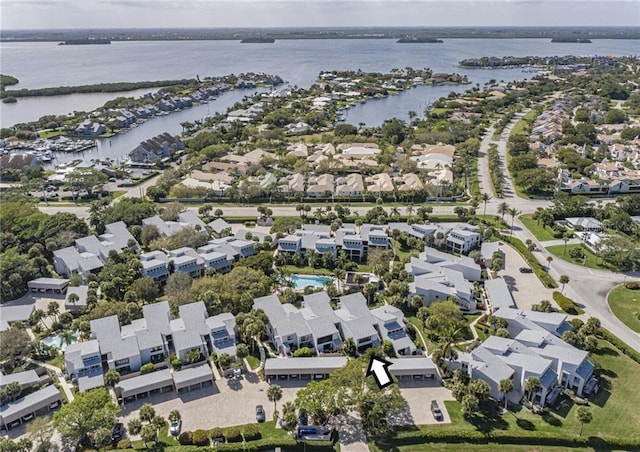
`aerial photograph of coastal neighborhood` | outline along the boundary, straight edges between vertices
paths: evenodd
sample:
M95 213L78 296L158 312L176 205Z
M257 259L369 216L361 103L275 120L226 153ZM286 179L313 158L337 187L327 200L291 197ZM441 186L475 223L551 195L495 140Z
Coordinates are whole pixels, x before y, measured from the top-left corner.
M141 450L158 451L380 452L465 451L640 451L640 0L0 0L0 452Z

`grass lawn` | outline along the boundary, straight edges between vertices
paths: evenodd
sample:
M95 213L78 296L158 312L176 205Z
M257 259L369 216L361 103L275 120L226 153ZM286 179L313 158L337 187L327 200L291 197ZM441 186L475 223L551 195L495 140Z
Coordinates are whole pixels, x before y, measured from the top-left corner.
M611 310L617 318L627 326L633 330L640 333L640 318L638 318L640 311L640 290L633 290L625 288L624 285L620 285L611 291L608 298L608 303Z
M544 226L531 218L532 217L529 213L521 216L519 218L522 222L537 239L541 241L554 240L551 228Z
M301 267L293 265L284 265L279 267L285 274L300 274L311 275L334 276L333 271L327 269L319 268L314 269L309 266L301 266Z
M491 443L487 444L463 444L457 443L453 444L447 443L429 443L427 444L419 444L408 446L400 446L393 450L410 452L431 451L471 452L483 451L488 452L494 452L498 450L506 452L559 452L566 451L567 447L541 446L529 446L507 445ZM371 451L380 451L381 449L377 447L372 443L368 443ZM595 449L589 448L581 448L580 451L592 451Z
M123 190L115 190L111 192L110 195L113 199L117 198L127 193L127 191Z
M65 134L66 133L64 129L51 129L53 130L39 131L37 132L38 136L38 138L43 139L45 139L57 137Z
M640 371L640 365L624 355L606 341L600 341L598 349L592 354L591 359L603 369L600 378L600 390L590 401L589 409L593 417L592 422L584 426L583 436L595 436L603 438L620 438L640 440L640 394L637 390L637 376ZM498 433L530 437L577 436L580 430L580 424L576 418L576 405L570 405L558 411L553 411L543 416L535 414L520 406L515 411L502 414L492 410L475 416L468 421L464 419L461 413L461 405L456 401L447 401L445 404L452 420L451 424L418 426L421 431L437 431L442 434L461 435L465 432ZM393 450L428 450L429 445L412 445ZM502 446L501 450L522 450L510 448ZM457 443L455 450L471 450L460 448ZM399 432L399 437L403 437L403 432Z
M62 369L64 366L64 355L62 354L58 354L53 358L45 362L48 364Z
M250 355L246 357L246 359L251 369L254 370L258 368L260 364L260 359L254 356Z
M605 262L588 249L580 244L566 244L566 254L565 251L565 244L551 246L546 248L550 253L559 258L572 263L585 266L589 268L609 270L611 271L616 270L609 264ZM572 259L570 255L570 251L575 248L579 248L582 247L585 255L585 259Z

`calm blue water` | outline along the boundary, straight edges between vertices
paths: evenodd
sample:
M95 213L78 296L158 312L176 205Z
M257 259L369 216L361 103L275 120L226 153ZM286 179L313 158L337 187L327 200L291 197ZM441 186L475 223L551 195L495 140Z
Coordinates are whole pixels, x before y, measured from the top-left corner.
M52 346L60 350L64 351L69 344L63 341L61 335L56 335L54 336L48 336L41 339L41 342L48 346ZM78 334L73 332L73 339L72 343L77 343Z
M292 275L291 278L295 290L303 290L306 286L311 286L315 288L323 288L327 282L333 282L334 278L325 276L305 275Z
M591 44L551 43L548 39L447 39L443 44L398 44L393 40L284 40L269 44L242 44L237 41L200 41L116 42L107 46L59 46L54 42L18 43L0 43L0 65L3 73L17 77L20 81L16 88L32 88L112 82L189 78L262 71L279 75L293 85L306 87L312 85L321 70L344 69L386 72L394 68L412 67L417 68L428 67L437 72L456 72L467 75L473 84L482 85L491 79L506 81L532 77L520 69L462 69L455 65L462 59L482 56L567 55L638 55L640 51L637 40L596 40ZM451 91L464 91L468 86L452 87L419 87L399 95L362 104L349 110L346 121L353 124L363 122L368 126L377 126L390 116L407 120L409 110L422 114L427 104ZM137 144L162 132L177 133L181 131L180 122L200 119L208 113L226 110L224 96L208 106L200 106L178 113L154 119L127 133L100 144L94 155L82 156L86 161L98 157L118 158L126 156ZM19 100L17 104L0 104L0 127L7 127L17 123L34 120L46 114L65 114L72 110L88 110L99 107L106 99L101 95L75 95L70 105L68 96ZM72 155L59 157L61 161L79 157Z

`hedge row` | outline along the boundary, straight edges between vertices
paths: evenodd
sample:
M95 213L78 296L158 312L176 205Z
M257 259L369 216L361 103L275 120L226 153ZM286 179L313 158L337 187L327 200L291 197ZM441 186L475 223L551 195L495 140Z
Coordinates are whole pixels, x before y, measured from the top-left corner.
M566 296L560 292L554 291L552 295L553 299L564 312L568 314L575 315L579 315L585 311L580 312L581 310L574 304L573 300Z
M601 327L599 336L610 343L614 346L620 351L634 361L640 364L640 353L639 353L621 340L607 329Z
M272 450L279 447L284 448L288 451L301 451L305 450L309 452L318 451L316 452L334 450L333 444L328 441L309 442L305 444L299 443L294 438L264 438L256 441L240 443L233 443L219 444L214 447L180 446L169 446L164 448L164 452L201 452L205 451L216 452L238 452L242 451L255 452L267 450Z
M482 444L493 443L569 447L592 447L597 450L610 449L627 449L640 447L640 440L636 439L611 437L605 438L592 436L588 437L577 437L572 434L559 434L552 436L540 436L539 432L529 432L523 431L515 435L508 432L494 431L486 434L476 431L444 432L435 430L431 431L402 432L389 443L378 444L384 450L391 449L400 445L424 444L429 442L442 443L467 443Z
M510 244L516 248L516 249L523 257L526 260L530 267L538 277L545 287L550 288L556 288L559 286L548 273L547 269L542 266L528 249L526 245L520 240L511 236L502 235L499 239Z

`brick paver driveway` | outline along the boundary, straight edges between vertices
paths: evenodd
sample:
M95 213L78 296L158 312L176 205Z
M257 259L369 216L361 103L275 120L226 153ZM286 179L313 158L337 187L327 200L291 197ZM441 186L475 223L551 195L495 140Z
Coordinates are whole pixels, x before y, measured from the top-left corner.
M399 386L401 394L406 401L406 406L397 412L391 414L389 420L392 425L418 425L442 423L451 423L450 418L444 403L445 400L454 400L450 391L442 386L439 380L434 381L417 381L399 382ZM443 414L444 421L439 422L435 420L431 412L430 406L432 400L436 400Z
M183 430L210 429L216 427L228 427L256 422L255 413L255 406L260 404L264 406L268 421L272 419L273 403L268 400L267 395L268 384L260 380L256 373L248 373L240 379L228 379L216 380L212 386L181 394L174 393L154 394L150 397L126 404L122 408L122 418L125 425L132 419L137 417L139 408L145 403L151 403L157 414L167 418L171 410L177 409L181 414L183 422ZM277 404L280 411L282 404L295 398L295 393L299 388L283 388L283 397Z

